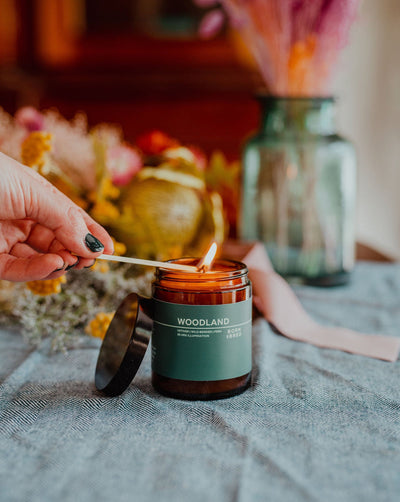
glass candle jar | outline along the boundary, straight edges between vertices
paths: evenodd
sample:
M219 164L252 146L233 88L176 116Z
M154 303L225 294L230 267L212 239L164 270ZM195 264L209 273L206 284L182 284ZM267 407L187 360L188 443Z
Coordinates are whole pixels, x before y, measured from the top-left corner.
M251 287L246 266L242 263L228 260L216 260L211 271L204 273L194 273L163 269L158 269L152 289L153 307L152 362L152 383L155 389L162 394L180 399L203 400L224 398L239 394L247 388L250 382L252 357L251 330L252 311L251 296ZM198 259L179 259L172 262L187 265L197 265Z

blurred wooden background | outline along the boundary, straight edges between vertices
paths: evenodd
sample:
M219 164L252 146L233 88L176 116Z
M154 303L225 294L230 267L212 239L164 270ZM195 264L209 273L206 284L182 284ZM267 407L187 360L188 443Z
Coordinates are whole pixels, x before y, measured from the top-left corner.
M20 105L31 104L42 108L57 107L68 119L78 110L84 110L91 124L107 121L121 124L128 140L132 140L145 130L159 128L185 142L199 144L208 153L217 148L222 150L231 158L237 158L243 138L258 125L258 108L253 99L253 91L261 84L256 70L243 63L230 33L226 31L213 40L201 41L197 34L198 23L205 11L196 7L187 0L34 0L0 0L1 23L0 28L0 43L3 49L0 55L0 103L11 113Z

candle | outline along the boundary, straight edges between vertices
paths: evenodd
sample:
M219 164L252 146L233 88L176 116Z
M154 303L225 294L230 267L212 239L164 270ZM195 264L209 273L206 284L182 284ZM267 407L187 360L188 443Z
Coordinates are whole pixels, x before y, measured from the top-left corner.
M242 263L226 260L218 260L211 265L204 260L200 264L200 272L186 272L163 269L157 270L152 292L154 311L152 341L152 383L155 389L164 395L184 399L215 399L227 397L237 394L246 389L250 382L251 372L251 285L247 276L247 267ZM172 262L180 265L199 266L198 259L178 259Z
M251 287L246 266L242 263L229 260L213 261L216 251L216 245L212 245L203 259L185 258L171 261L158 268L152 287L152 298L145 298L133 292L126 297L117 310L104 338L96 367L95 382L97 389L110 396L119 395L127 388L134 377L142 361L151 336L152 338L152 382L155 389L164 395L182 399L218 399L238 394L246 389L250 383L252 358L251 325L252 318Z

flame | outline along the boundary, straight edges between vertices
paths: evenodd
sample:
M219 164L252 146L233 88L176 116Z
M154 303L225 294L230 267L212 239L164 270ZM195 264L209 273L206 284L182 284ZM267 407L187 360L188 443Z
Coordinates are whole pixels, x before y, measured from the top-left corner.
M215 257L217 250L217 246L216 242L213 242L205 255L200 261L197 266L197 269L202 272L206 272L210 267Z

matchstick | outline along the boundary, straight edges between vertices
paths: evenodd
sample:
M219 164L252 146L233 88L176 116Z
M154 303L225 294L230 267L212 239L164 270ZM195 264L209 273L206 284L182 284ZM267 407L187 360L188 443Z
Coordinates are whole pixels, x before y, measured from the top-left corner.
M112 255L102 254L96 259L119 262L128 263L136 265L148 266L153 267L157 267L167 269L177 270L190 272L194 273L199 271L196 266L192 266L173 263L158 261L148 260L136 258L121 256L116 256Z

